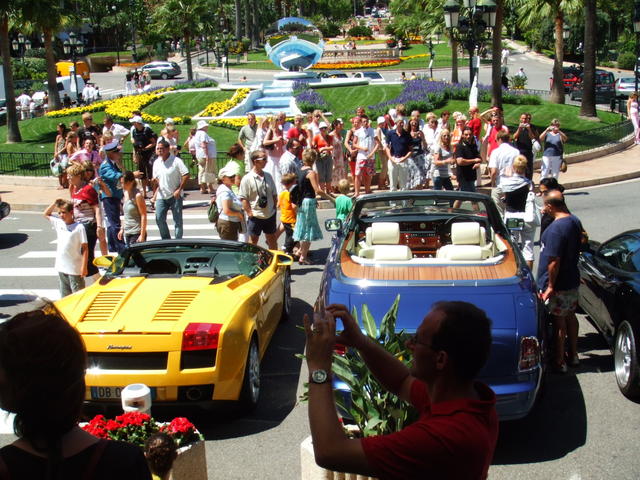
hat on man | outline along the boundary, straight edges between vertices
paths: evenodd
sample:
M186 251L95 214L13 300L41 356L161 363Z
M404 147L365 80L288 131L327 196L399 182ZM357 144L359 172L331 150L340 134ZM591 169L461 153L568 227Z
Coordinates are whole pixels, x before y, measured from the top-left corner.
M117 151L119 146L119 141L117 140L113 140L113 141L103 146L103 150L106 152L108 152Z
M377 118L377 123L380 124L384 123L386 122L386 118L383 116L381 116Z
M328 124L325 122L323 121L319 123L319 129L326 128L328 128Z
M209 124L208 122L204 120L200 120L197 124L197 130L199 130L201 129L209 126Z
M175 123L174 119L170 117L169 117L164 120L165 125L174 125Z
M143 120L141 116L137 115L128 120L131 123L143 123Z

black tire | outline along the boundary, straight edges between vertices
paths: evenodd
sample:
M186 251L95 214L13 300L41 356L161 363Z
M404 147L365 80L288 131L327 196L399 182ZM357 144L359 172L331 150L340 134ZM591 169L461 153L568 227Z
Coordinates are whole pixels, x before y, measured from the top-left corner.
M260 363L258 341L254 335L251 341L248 351L239 403L244 410L250 411L256 408L259 400L260 392Z
M616 380L620 390L626 397L633 399L640 397L640 367L638 363L637 346L638 333L629 322L623 320L617 328L614 347L614 364Z
M161 73L160 78L161 76L161 79L165 80L169 78L168 74L166 72L162 72L164 73Z
M287 268L284 277L284 286L283 303L283 307L281 315L281 321L285 321L289 319L291 315L291 302L292 304L291 295L291 277L290 268Z

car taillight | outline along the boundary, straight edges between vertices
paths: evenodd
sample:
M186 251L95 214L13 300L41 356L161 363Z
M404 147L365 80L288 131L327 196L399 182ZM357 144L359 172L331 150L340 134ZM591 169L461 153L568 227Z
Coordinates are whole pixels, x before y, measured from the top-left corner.
M222 324L210 323L189 323L183 333L182 346L182 351L190 351L197 350L214 349L218 347L219 333L222 327Z
M540 360L540 345L538 339L535 337L523 337L521 340L519 362L519 371L529 370L537 366Z
M346 353L348 349L348 347L342 344L338 343L337 342L334 346L334 351L336 354L344 356Z

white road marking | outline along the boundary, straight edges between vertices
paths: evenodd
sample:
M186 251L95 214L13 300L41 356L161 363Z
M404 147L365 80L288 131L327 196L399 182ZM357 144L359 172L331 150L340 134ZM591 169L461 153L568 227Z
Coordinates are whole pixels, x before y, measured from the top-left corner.
M0 277L34 277L53 276L58 277L58 272L53 268L44 268L36 267L30 268L16 267L11 268L0 268Z
M49 251L30 251L18 257L20 259L33 259L52 258L56 258L56 251L53 250ZM95 258L102 256L102 254L98 249L94 253Z
M41 232L44 230L40 229L19 229L16 231L21 232Z
M3 410L0 410L0 434L14 434L13 426L13 422L16 414L12 414Z
M43 297L54 301L60 299L60 294L58 289L0 289L0 301L9 301L13 302L28 301L33 299L36 297Z

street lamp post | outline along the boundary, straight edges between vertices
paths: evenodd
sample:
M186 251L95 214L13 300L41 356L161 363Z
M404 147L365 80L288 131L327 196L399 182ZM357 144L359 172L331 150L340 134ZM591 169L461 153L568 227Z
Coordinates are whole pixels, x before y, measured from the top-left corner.
M462 0L462 8L457 0L447 0L444 6L444 16L446 28L450 31L451 38L459 42L464 45L469 54L470 84L473 84L474 78L479 65L473 65L476 60L475 55L484 40L488 39L492 29L495 27L496 15L496 4L494 0ZM494 56L498 52L493 52Z
M79 103L80 97L80 92L78 92L77 75L76 69L77 55L77 50L82 43L76 36L73 32L69 34L69 39L63 43L63 47L65 55L71 54L73 66L73 76L75 88L76 98L76 102Z
M639 62L640 54L640 0L636 0L635 4L633 22L633 27L636 34L636 51L635 66L634 70L635 74L635 92L638 93L638 88L640 72L640 60Z
M25 57L26 51L30 50L32 45L30 40L25 38L25 36L21 33L19 33L17 39L12 41L12 46L14 50L18 55L23 63Z

